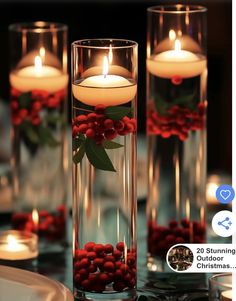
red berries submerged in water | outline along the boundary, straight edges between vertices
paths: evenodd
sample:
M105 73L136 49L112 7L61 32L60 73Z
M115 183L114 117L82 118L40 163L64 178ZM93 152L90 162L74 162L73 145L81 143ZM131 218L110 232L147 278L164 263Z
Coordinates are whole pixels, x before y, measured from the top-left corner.
M196 110L191 110L188 108L184 108L178 105L173 106L167 110L166 115L162 115L153 109L149 109L147 113L147 133L150 135L161 135L162 138L168 138L172 136L178 136L179 139L183 141L187 139L190 131L203 130L205 126L205 115L206 109L204 103L199 103Z
M115 291L122 291L128 289L134 288L136 284L136 253L135 249L127 249L124 242L119 242L114 246L110 244L96 244L93 242L89 242L85 244L83 249L78 249L75 251L74 262L74 282L76 287L81 290L101 293L112 288Z
M105 106L101 104L96 106L95 107L95 112L90 113L87 115L80 115L75 118L72 123L73 128L72 129L72 134L74 138L79 134L83 134L87 137L95 140L96 144L101 144L105 140L113 140L119 135L124 136L130 133L134 133L137 129L136 118L129 118L127 115L119 120L113 120L105 116Z

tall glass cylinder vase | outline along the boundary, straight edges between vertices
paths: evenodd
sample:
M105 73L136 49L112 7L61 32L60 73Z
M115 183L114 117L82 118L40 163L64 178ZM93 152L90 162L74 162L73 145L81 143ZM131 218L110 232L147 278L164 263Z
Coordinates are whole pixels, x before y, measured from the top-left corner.
M206 160L206 119L207 97L207 70L206 47L206 8L198 6L192 6L174 5L172 6L156 6L148 9L147 56L147 126L148 148L148 197L147 204L148 242L148 268L153 271L164 271L166 266L164 263L167 251L172 245L180 243L205 243L205 202Z
M68 80L67 67L67 26L62 24L39 22L32 23L14 24L9 27L10 41L10 56L11 70L9 75L12 119L12 155L14 211L12 218L12 224L15 229L37 232L40 238L39 243L40 251L60 250L65 241L66 229L66 180L65 176L66 166L66 105Z
M131 298L135 296L136 280L136 144L136 104L137 82L137 43L125 40L79 40L72 44L72 84L73 102L72 109L73 113L72 122L73 148L73 256L74 290L76 297L106 300Z

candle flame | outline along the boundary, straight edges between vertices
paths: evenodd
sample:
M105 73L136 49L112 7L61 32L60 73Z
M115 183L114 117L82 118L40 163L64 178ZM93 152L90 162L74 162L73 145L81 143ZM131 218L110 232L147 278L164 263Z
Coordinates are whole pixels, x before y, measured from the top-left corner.
M109 48L108 59L110 64L111 64L113 59L112 47L111 44Z
M105 78L108 73L109 69L109 65L107 56L104 56L103 63L103 74Z
M190 202L189 198L187 198L186 203L186 217L189 221L190 219Z
M38 226L39 220L39 215L37 210L35 209L33 209L32 214L32 219L35 226Z
M17 248L18 244L17 240L13 235L9 234L7 237L7 241L8 247L9 250L13 250Z
M173 41L176 39L176 34L174 30L172 28L169 32L169 38L172 42Z
M36 56L34 61L35 65L36 74L37 73L41 73L42 69L42 58L40 56Z
M43 47L41 47L39 51L39 54L42 59L46 58L45 57L45 48Z
M177 38L175 41L175 51L181 51L181 43Z

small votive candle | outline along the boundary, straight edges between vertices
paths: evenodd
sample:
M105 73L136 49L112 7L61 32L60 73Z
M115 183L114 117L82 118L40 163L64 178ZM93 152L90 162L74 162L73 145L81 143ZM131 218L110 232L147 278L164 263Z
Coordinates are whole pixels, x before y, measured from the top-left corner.
M21 231L11 230L7 230L9 231L1 231L0 234L0 260L8 260L12 261L21 260L26 260L36 258L38 255L38 239L37 235L32 233Z

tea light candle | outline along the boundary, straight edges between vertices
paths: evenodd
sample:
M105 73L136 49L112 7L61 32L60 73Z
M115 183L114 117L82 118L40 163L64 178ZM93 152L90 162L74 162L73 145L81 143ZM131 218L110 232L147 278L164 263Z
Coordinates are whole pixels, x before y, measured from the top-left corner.
M223 291L221 294L221 300L224 301L232 301L233 299L233 297L232 290L226 290L228 291Z
M205 57L197 55L189 51L183 50L181 48L181 42L176 38L175 43L174 50L170 50L162 52L148 59L147 60L147 70L152 74L159 77L164 78L171 78L174 76L178 76L183 78L187 78L196 76L201 74L206 68L206 61Z
M37 246L37 236L34 234L26 234L20 231L11 230L9 231L5 231L1 232L0 237L0 259L3 260L22 260L31 259L36 257L38 253Z
M64 89L68 83L68 74L63 74L60 70L56 68L51 66L43 65L41 56L36 56L34 61L34 65L27 66L22 68L18 70L15 70L10 73L10 82L11 86L21 92L25 92L30 91L35 89L47 91L51 93Z
M137 91L137 85L132 83L124 77L117 75L112 75L108 74L109 69L108 60L105 55L103 62L103 75L95 75L88 77L82 81L78 84L76 83L72 85L72 89L73 95L76 99L88 105L93 106L100 104L108 105L113 106L125 103L132 100L135 96Z

